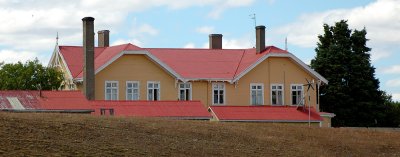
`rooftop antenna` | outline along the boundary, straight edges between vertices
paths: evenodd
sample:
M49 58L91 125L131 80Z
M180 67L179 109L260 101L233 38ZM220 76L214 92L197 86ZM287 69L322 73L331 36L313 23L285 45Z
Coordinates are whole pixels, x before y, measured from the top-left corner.
M251 18L252 19L254 20L254 27L256 27L256 14L254 13L249 15Z
M58 32L57 30L56 41L56 45L58 45L58 41L59 37Z
M288 51L287 42L287 37L285 37L285 50Z

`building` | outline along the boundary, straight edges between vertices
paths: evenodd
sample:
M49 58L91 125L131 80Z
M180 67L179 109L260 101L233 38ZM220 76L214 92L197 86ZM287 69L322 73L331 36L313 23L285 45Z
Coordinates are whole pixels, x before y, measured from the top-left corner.
M209 49L161 48L142 48L129 43L121 45L109 46L109 30L98 31L98 47L94 47L94 18L87 17L83 19L83 46L66 46L56 45L48 66L57 67L64 73L65 80L61 89L66 90L82 90L88 100L137 100L144 101L177 100L181 101L198 100L207 107L223 106L227 107L238 106L271 106L290 109L300 106L308 106L310 110L318 114L319 110L317 91L320 85L327 84L327 80L291 53L273 46L265 46L265 26L256 26L256 47L245 49L222 49L222 34L209 34ZM307 80L313 80L311 84L316 88L308 88L303 84L308 84ZM335 115L329 114L320 114L329 120ZM323 118L319 117L316 121L321 122Z

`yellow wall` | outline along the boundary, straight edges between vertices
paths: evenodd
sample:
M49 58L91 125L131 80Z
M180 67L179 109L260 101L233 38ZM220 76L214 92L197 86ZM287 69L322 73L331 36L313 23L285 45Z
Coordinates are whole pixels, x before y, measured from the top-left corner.
M289 58L285 58L271 57L261 63L240 79L235 88L235 85L225 84L229 86L227 86L227 97L229 105L250 105L250 83L262 83L264 86L264 105L271 105L271 94L270 89L271 84L284 84L284 105L291 105L291 84L305 84L306 82L305 78L311 80L314 78L310 75L293 61ZM310 90L311 99L311 103L315 107L316 97L316 91L311 89ZM306 91L306 87L303 87L305 93ZM305 103L308 104L308 101Z
M105 81L119 81L119 100L126 100L126 81L139 81L140 91L140 100L147 100L147 81L160 81L160 100L177 100L178 98L177 88L175 86L175 79L168 73L153 62L149 60L146 56L142 55L124 55L112 63L96 75L95 82L95 86L96 90L95 92L95 96L97 100L104 100L105 94Z
M105 91L104 93L105 81L119 81L119 100L125 100L126 81L139 81L140 85L140 100L147 100L147 81L160 81L160 100L178 100L178 91L179 89L173 76L168 73L157 64L152 61L144 55L125 55L112 63L96 75L96 91L95 95L97 100L104 100ZM270 90L270 84L284 84L284 105L291 105L291 84L305 84L306 82L305 78L310 80L313 79L309 74L293 61L288 58L273 57L268 59L261 63L239 80L237 84L231 84L225 81L225 88L226 96L225 105L250 105L250 83L262 83L264 86L264 105L271 105ZM212 105L212 84L216 82L202 81L193 81L192 84L192 100L199 100L206 106ZM316 94L314 90L310 89L311 100L314 107L316 103Z

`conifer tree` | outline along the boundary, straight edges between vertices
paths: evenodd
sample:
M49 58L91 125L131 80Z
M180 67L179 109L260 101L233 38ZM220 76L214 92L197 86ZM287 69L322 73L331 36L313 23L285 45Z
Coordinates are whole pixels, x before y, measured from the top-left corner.
M370 62L370 48L366 46L367 41L366 36L367 32L365 28L362 30L356 30L352 31L348 27L347 21L343 20L339 22L336 22L334 26L324 25L324 34L318 36L319 41L315 50L317 53L316 57L311 61L311 67L317 71L329 81L329 84L320 88L321 97L320 95L321 110L335 113L337 116L332 121L333 126L378 126L383 125L385 108L384 103L383 92L379 90L379 80L375 78L375 69Z

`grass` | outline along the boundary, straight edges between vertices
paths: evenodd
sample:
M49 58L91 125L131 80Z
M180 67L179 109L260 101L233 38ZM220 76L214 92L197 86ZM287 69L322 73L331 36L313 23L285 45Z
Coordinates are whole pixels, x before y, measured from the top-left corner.
M0 156L400 156L400 132L392 131L377 131L354 129L322 128L308 128L307 126L266 123L226 123L203 121L187 121L144 118L98 117L87 115L7 113L0 113Z

